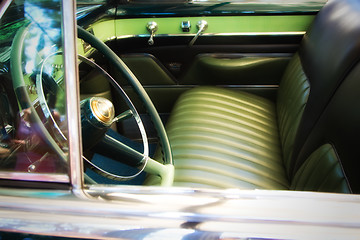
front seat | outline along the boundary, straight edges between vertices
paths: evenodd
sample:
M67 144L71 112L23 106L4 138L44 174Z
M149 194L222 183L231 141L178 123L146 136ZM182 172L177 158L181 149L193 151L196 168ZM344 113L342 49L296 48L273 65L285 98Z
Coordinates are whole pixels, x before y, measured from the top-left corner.
M174 186L253 189L287 189L344 192L350 192L350 187L341 165L331 144L326 142L318 148L307 148L307 153L303 154L303 145L308 142L309 135L313 135L314 127L340 84L350 74L353 67L359 62L360 50L360 2L356 0L333 0L328 2L318 14L311 28L304 37L299 50L292 58L281 80L276 103L250 93L233 91L216 87L197 87L183 94L176 103L166 127L173 153L175 168ZM310 184L305 181L315 174L310 169L323 157L322 163L329 165L322 168L324 178L316 177ZM333 158L332 165L327 160Z

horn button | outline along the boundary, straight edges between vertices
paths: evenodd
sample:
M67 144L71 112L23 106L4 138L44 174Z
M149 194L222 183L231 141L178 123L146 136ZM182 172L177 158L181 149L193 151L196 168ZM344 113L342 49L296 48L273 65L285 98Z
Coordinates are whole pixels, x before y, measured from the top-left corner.
M108 99L99 97L94 97L90 99L90 104L91 110L96 119L105 125L111 125L112 122L114 118L114 107L112 103Z

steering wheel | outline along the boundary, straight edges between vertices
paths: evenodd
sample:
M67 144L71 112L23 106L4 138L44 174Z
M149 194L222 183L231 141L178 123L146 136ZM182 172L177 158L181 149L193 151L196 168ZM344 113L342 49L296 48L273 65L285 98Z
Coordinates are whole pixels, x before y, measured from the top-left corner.
M172 164L172 155L169 141L163 124L157 111L150 98L143 87L139 81L136 77L126 65L108 46L94 36L94 35L80 27L78 27L78 37L82 39L93 47L105 57L116 69L122 73L137 94L144 105L152 120L155 128L159 137L161 146L164 154L164 164Z
M172 155L169 141L163 124L157 111L150 98L144 89L139 81L136 77L126 65L108 46L98 39L92 34L80 27L78 27L78 37L82 39L93 47L107 59L118 71L122 73L139 97L150 116L153 122L156 131L157 131L164 156L164 165L158 165L158 162L148 158L147 167L145 167L145 171L162 175L162 184L167 185L171 184L173 177L173 170ZM134 152L130 147L122 146L118 145L118 149L122 149L126 152ZM117 84L115 80L113 80L111 84ZM137 121L141 118L136 116ZM165 168L161 166L166 166ZM141 126L138 127L141 129Z
M67 165L67 155L65 152L66 145L65 141L60 142L55 140L53 136L44 125L43 119L39 116L40 108L39 104L35 105L33 104L33 100L30 96L30 92L32 92L35 85L30 90L30 85L25 83L25 81L22 67L23 65L22 56L26 37L29 31L29 26L26 26L19 29L16 34L13 41L11 48L10 62L11 74L13 85L14 90L21 110L29 109L31 113L30 118L31 122L35 123L32 127L36 128L36 132L38 132L43 140L61 160L63 165ZM47 115L44 112L43 115Z
M148 149L145 130L139 116L130 100L118 84L113 80L109 74L95 63L84 57L80 57L82 61L98 69L110 79L114 87L121 93L122 97L131 110L115 118L116 119L122 118L123 115L130 115L134 117L140 130L143 139L144 147L144 153L142 154L128 146L118 141L114 141L106 135L100 141L108 145L109 144L119 151L138 160L141 158L140 162L143 163L143 167L140 171L144 170L150 173L160 175L162 179L162 185L171 185L174 171L172 163L172 157L170 145L165 130L158 113L146 92L135 76L124 63L112 50L90 33L79 27L78 28L78 36L91 45L101 53L102 53L109 62L114 65L116 69L123 73L139 97L151 117L159 137L164 156L164 163L162 164L149 158L147 154ZM66 155L58 142L54 140L53 136L44 125L43 120L39 115L31 102L24 79L22 68L22 55L24 43L28 28L22 28L16 35L12 47L11 58L12 76L14 88L21 108L31 108L35 114L31 116L38 127L41 134L48 144L60 157L66 163ZM104 113L100 106L110 106L109 101L96 99L89 99L87 104L83 103L83 105L98 108L100 115ZM87 161L101 174L109 178L117 180L126 180L130 177L123 177L114 175L103 170L94 165L89 161L85 159ZM41 82L36 85L41 105L45 105L48 103L45 99L43 90L38 89L41 84ZM139 162L125 162L133 166L137 166ZM105 124L105 131L111 124ZM41 108L44 109L49 109L48 105ZM43 115L52 116L52 114L46 113ZM42 74L37 78L42 79ZM56 121L51 122L56 125ZM96 104L92 104L95 100ZM111 123L114 119L110 119ZM59 127L54 128L59 130ZM64 133L61 137L64 138Z

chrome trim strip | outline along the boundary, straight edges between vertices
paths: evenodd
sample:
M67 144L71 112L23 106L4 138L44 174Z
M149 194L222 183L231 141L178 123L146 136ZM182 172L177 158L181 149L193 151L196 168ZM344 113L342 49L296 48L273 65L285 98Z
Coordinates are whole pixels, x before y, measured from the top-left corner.
M3 16L3 15L9 6L11 4L12 0L4 0L0 2L0 18L4 17Z
M262 36L277 35L281 36L288 35L303 35L307 32L305 31L291 31L287 32L246 32L232 33L228 33L208 34L205 33L201 36Z
M187 89L197 87L200 85L144 85L143 87L146 89L154 89L163 88L180 89L182 88ZM216 86L228 88L277 88L280 86L276 84L272 85L250 85L252 84L244 85L237 85L231 84L233 85L216 85ZM129 86L125 86L122 88L127 89L131 89L131 87Z
M77 31L75 19L76 7L76 1L62 0L63 33L64 61L64 75L66 83L66 91L67 111L69 150L69 158L70 166L69 173L73 192L80 197L84 197L84 194L82 190L83 184L83 173L82 148L80 112L80 101L78 72L77 51L76 38L77 40Z
M107 188L103 186L97 186L88 190L98 201L80 201L71 197L64 191L54 193L47 191L40 191L18 190L9 192L9 189L0 189L3 196L0 202L0 215L1 231L33 233L37 235L67 237L79 239L191 239L250 239L254 238L275 239L312 239L316 238L327 239L337 238L342 239L358 239L360 228L360 218L358 213L360 208L360 196L353 195L306 192L263 190L246 190L228 189L223 191L206 189L143 187L128 186L113 188ZM162 229L168 232L160 232Z
M247 32L227 33L204 33L200 36L206 36L210 37L219 36L228 36L269 36L299 36L303 35L307 32L305 31L293 31L289 32ZM184 33L186 34L156 34L156 37L179 37L183 36L188 37L193 37L197 34L191 33L193 34ZM139 34L137 35L128 35L116 36L116 39L125 39L135 37L140 37L149 38L151 34ZM114 38L112 38L108 40L112 40Z
M48 182L65 183L69 183L69 176L65 174L44 173L39 173L19 172L14 172L0 171L0 179L22 180L22 181L26 180L27 181L35 181Z

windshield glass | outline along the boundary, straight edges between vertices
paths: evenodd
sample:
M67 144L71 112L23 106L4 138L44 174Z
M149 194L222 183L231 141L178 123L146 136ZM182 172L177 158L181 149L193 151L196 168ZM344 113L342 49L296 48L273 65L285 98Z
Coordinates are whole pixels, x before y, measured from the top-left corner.
M55 177L61 181L68 181L68 176L63 174L68 172L67 161L67 137L65 92L63 74L62 36L61 27L61 6L59 0L43 1L25 0L27 1L14 1L7 10L1 20L0 31L0 108L1 112L0 123L0 164L1 178L8 178L10 173L13 180L16 172L20 179L27 178L44 181L51 180Z

